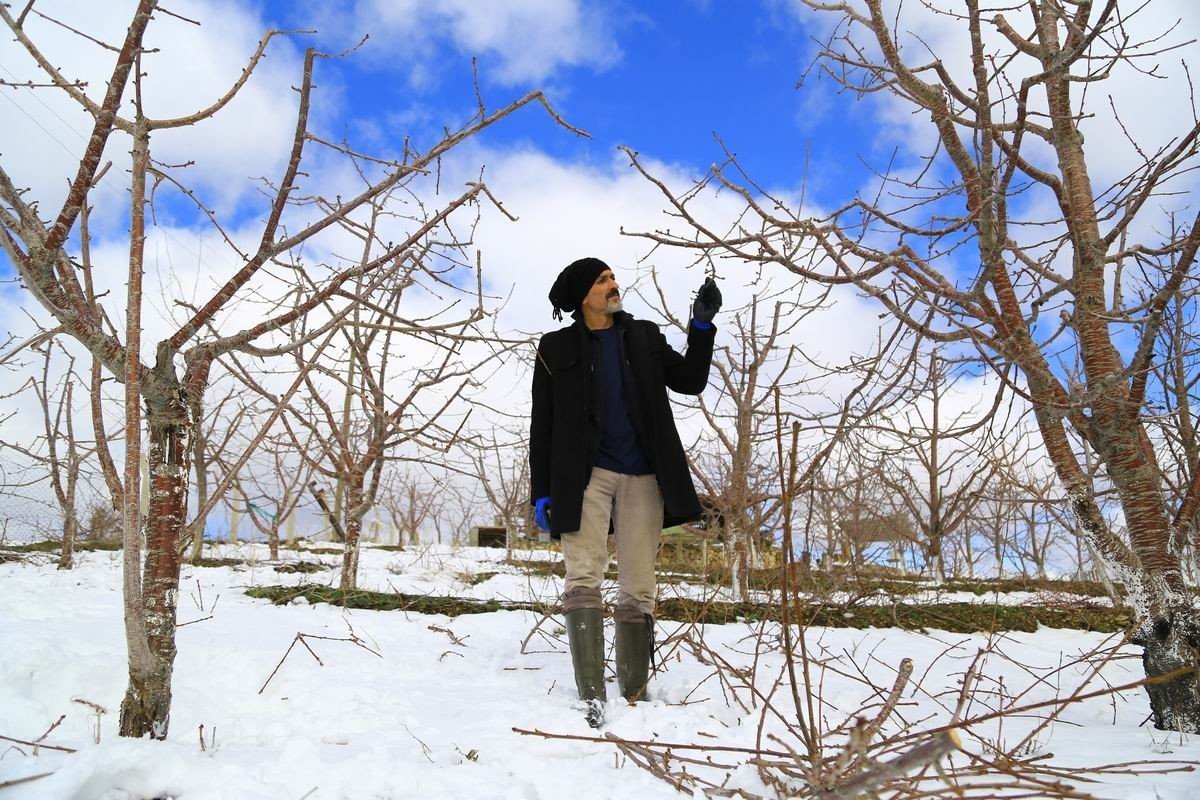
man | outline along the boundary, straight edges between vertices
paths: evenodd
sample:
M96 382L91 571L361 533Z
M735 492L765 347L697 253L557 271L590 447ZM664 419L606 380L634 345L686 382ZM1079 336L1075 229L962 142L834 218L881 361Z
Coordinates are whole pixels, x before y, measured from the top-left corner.
M713 278L707 278L694 303L685 356L672 349L654 323L635 319L622 310L619 286L610 267L598 258L583 258L565 267L549 292L556 319L573 312L574 324L541 337L534 371L530 447L532 495L537 525L561 541L566 568L566 584L562 600L577 687L592 727L602 724L605 693L602 579L608 562L607 537L611 528L616 540L619 594L614 616L618 684L623 697L632 702L642 698L649 675L656 590L654 564L662 528L699 518L701 510L668 400L667 389L695 396L707 385L715 334L712 321L722 302Z

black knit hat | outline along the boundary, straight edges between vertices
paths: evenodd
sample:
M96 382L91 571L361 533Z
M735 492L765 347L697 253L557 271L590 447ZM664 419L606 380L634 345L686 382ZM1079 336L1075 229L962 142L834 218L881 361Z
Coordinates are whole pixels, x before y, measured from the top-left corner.
M554 315L556 319L562 319L562 312L574 312L580 305L601 273L611 268L599 258L587 257L573 262L561 271L550 290L549 298L554 307Z

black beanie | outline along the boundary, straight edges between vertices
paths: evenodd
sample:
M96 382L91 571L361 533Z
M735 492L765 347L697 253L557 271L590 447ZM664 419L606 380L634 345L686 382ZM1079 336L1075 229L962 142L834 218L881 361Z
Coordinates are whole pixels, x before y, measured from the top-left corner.
M554 316L560 320L563 312L575 312L601 273L611 268L599 258L587 257L573 262L561 271L550 290L549 298L554 308Z

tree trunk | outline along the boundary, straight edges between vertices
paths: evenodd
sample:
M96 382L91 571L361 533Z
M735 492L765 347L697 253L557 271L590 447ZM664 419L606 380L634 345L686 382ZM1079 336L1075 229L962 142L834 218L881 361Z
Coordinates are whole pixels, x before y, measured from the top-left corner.
M1046 539L1037 544L1036 552L1033 558L1039 579L1047 579L1047 574L1046 565L1050 543L1050 535L1048 530ZM1032 533L1036 542L1036 527ZM1047 529L1051 525L1051 521L1047 520Z
M942 535L936 532L931 534L926 550L927 568L932 579L936 585L944 584L946 577L942 547Z
M120 710L120 735L134 737L149 735L155 739L166 739L171 703L171 683L176 652L175 633L180 564L179 542L187 514L188 483L187 442L190 424L184 406L176 397L166 401L148 400L147 405L147 424L149 435L150 498L146 522L146 555L143 575L141 601L145 619L148 659L130 658L129 685Z
M61 570L72 569L73 563L74 547L78 525L77 516L74 509L73 501L69 506L64 508L64 518L61 551L57 566Z
M1075 543L1077 566L1077 579L1082 581L1087 579L1087 571L1085 570L1084 543L1081 533L1078 529L1078 525L1074 525L1071 530Z
M1000 525L997 525L995 532L995 538L993 542L993 556L996 566L996 574L999 579L1004 579L1004 571L1002 543L1003 532Z
M734 598L741 602L748 602L748 579L746 567L746 553L744 544L739 537L735 535L731 537L727 535L727 543L733 543L729 553L730 565L730 589Z
M360 549L362 516L351 512L345 522L344 531L344 546L340 588L345 591L357 589L357 573ZM353 510L359 508L363 499L363 489L364 475L352 473L344 478L348 496L347 508Z
M207 445L202 430L202 416L199 403L195 403L192 410L193 418L193 438L192 455L196 479L197 501L197 508L203 511L207 506L209 495L207 458L206 459ZM191 544L190 553L190 564L198 566L202 557L202 552L207 515L202 513L193 520L190 525Z
M231 493L231 508L229 522L228 542L235 545L239 543L238 529L240 524L241 510L239 503L241 498L236 488Z
M1122 578L1140 628L1133 640L1145 647L1143 659L1148 679L1163 676L1180 669L1192 669L1188 675L1147 687L1156 728L1200 733L1200 686L1195 669L1200 663L1200 612L1192 609L1178 555L1170 546L1175 531L1167 515L1159 464L1142 415L1142 398L1130 387L1121 356L1113 341L1111 315L1106 302L1107 245L1100 233L1097 205L1070 94L1076 84L1054 62L1063 53L1059 43L1060 9L1048 5L1038 24L1043 66L1050 76L1045 85L1055 149L1063 179L1062 202L1074 249L1072 292L1075 303L1071 321L1078 335L1080 357L1088 391L1096 391L1090 416L1074 423L1097 453L1118 496L1128 530L1131 554L1112 535L1088 488L1081 485L1078 463L1072 454L1061 452L1052 438L1044 438L1059 477L1066 484L1082 526L1108 568ZM1045 417L1044 394L1034 391L1034 400Z
M276 516L271 522L268 535L269 559L276 562L279 558L280 528L283 522L278 512ZM282 510L284 504L280 504L279 510ZM288 501L285 495L285 503Z
M975 576L973 542L973 536L971 531L967 530L964 537L964 544L967 573L969 579L974 580Z
M1144 623L1130 640L1143 648L1143 665L1148 678L1163 676L1182 670L1191 670L1173 679L1146 686L1155 727L1160 730L1188 733L1200 732L1200 674L1196 671L1200 662L1200 610L1180 605L1165 615Z
M77 486L80 467L71 422L67 421L69 450L66 468L67 470L65 496L65 501L62 505L64 517L62 543L60 556L57 566L59 570L72 569L74 565L74 552L78 529L77 496ZM70 397L70 385L68 385L68 408Z
M750 597L749 584L751 555L746 541L743 538L736 547L737 555L739 580L737 589L739 598L742 602L750 602Z

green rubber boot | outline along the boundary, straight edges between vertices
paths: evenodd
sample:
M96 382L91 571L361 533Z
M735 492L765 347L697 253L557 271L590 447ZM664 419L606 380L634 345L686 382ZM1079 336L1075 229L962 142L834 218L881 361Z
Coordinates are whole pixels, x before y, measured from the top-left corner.
M654 644L653 617L645 613L640 621L624 621L618 618L615 624L616 668L620 691L623 697L631 703L645 699L646 686L649 680L650 662Z
M564 615L579 697L587 704L586 720L593 728L599 728L603 723L604 704L606 700L604 677L604 653L603 610L595 608L580 608L568 612Z

